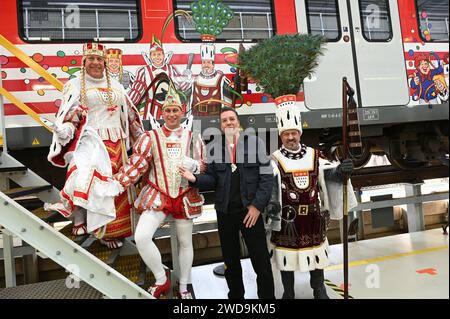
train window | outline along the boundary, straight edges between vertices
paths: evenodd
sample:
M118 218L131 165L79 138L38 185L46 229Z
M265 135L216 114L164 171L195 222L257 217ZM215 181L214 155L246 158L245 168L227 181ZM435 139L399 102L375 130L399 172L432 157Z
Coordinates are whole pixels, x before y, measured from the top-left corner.
M449 38L449 0L416 0L417 8L417 14L419 22L421 38L425 41L430 42L448 42Z
M234 12L234 17L217 38L217 40L228 41L249 41L270 38L276 33L274 21L274 13L272 0L233 0L222 0L221 2L229 6ZM182 41L200 41L200 35L195 29L194 24L180 16L175 19L175 27L177 35ZM174 10L184 10L192 14L190 5L194 0L174 0Z
M325 37L329 42L338 41L341 37L338 5L336 0L306 0L306 4L308 28L308 32L311 34L319 34Z
M139 7L138 0L18 0L19 5L21 38L26 41L51 42L106 41L121 41L132 42L137 41L140 37L139 27L140 23L138 17Z
M388 0L360 0L359 3L361 22L364 38L368 41L372 42L376 42L389 41L392 37L392 30L389 6Z

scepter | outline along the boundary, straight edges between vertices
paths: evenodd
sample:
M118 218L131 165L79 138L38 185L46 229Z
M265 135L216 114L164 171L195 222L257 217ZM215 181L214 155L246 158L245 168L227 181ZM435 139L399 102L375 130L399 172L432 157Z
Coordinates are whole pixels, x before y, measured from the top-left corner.
M362 153L362 147L361 136L356 103L353 97L355 92L348 83L346 77L343 77L342 84L342 102L343 106L342 115L342 135L343 159L349 158L349 149L352 149L352 157L359 157ZM348 299L348 220L348 177L347 173L342 173L343 183L343 257L344 279L344 299ZM350 139L350 143L348 143L348 135ZM348 125L350 125L350 129L348 129Z

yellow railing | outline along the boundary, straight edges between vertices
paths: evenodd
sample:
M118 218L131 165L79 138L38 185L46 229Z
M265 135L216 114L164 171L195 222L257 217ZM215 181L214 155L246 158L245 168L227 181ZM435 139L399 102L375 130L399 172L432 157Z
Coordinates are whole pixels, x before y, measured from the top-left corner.
M12 103L14 104L24 112L27 114L41 125L45 127L48 130L52 132L52 129L42 122L39 116L35 111L30 108L25 104L19 100L9 92L5 89L2 87L0 87L0 93Z
M0 45L2 46L10 52L28 66L43 78L53 85L57 90L62 91L63 83L53 76L41 66L32 59L8 40L0 34ZM38 114L25 104L19 100L13 95L1 86L0 88L0 93L12 103L16 105L20 109L48 130L53 131L46 124L42 122Z
M21 50L0 34L0 45L1 45L19 59L37 73L55 87L57 90L62 91L63 83L53 76L40 65L31 58Z

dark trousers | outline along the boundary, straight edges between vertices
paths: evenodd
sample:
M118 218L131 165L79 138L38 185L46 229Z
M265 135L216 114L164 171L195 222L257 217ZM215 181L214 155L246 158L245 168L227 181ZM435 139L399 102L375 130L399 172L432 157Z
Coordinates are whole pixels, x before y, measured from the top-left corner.
M274 283L273 276L262 217L260 216L254 226L250 228L246 228L243 222L245 216L244 212L226 214L217 212L218 230L221 243L222 254L225 264L225 276L229 290L228 299L243 299L245 292L242 275L242 270L240 260L240 243L239 232L241 232L248 250L253 268L257 276L257 290L259 299L275 299L274 290Z
M283 299L291 299L295 298L295 288L294 290L295 282L294 271L281 271L281 277L284 290ZM324 269L316 269L310 272L310 285L312 289L321 289L324 285Z

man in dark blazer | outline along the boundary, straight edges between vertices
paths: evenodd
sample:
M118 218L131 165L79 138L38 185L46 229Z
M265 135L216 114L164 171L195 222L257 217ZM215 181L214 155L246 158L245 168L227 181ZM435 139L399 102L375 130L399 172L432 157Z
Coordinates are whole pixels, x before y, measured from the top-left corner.
M273 171L263 141L254 135L240 134L240 124L236 110L229 107L223 107L220 113L220 123L223 134L207 145L207 167L203 174L194 175L180 166L180 174L190 182L192 187L198 188L202 191L215 190L215 208L217 215L218 229L225 266L225 276L229 289L228 298L233 299L243 299L245 294L240 261L240 255L239 232L241 232L247 247L253 267L257 276L258 298L263 299L274 299L274 286L272 270L266 241L264 225L261 213L267 205L270 198L274 182Z

